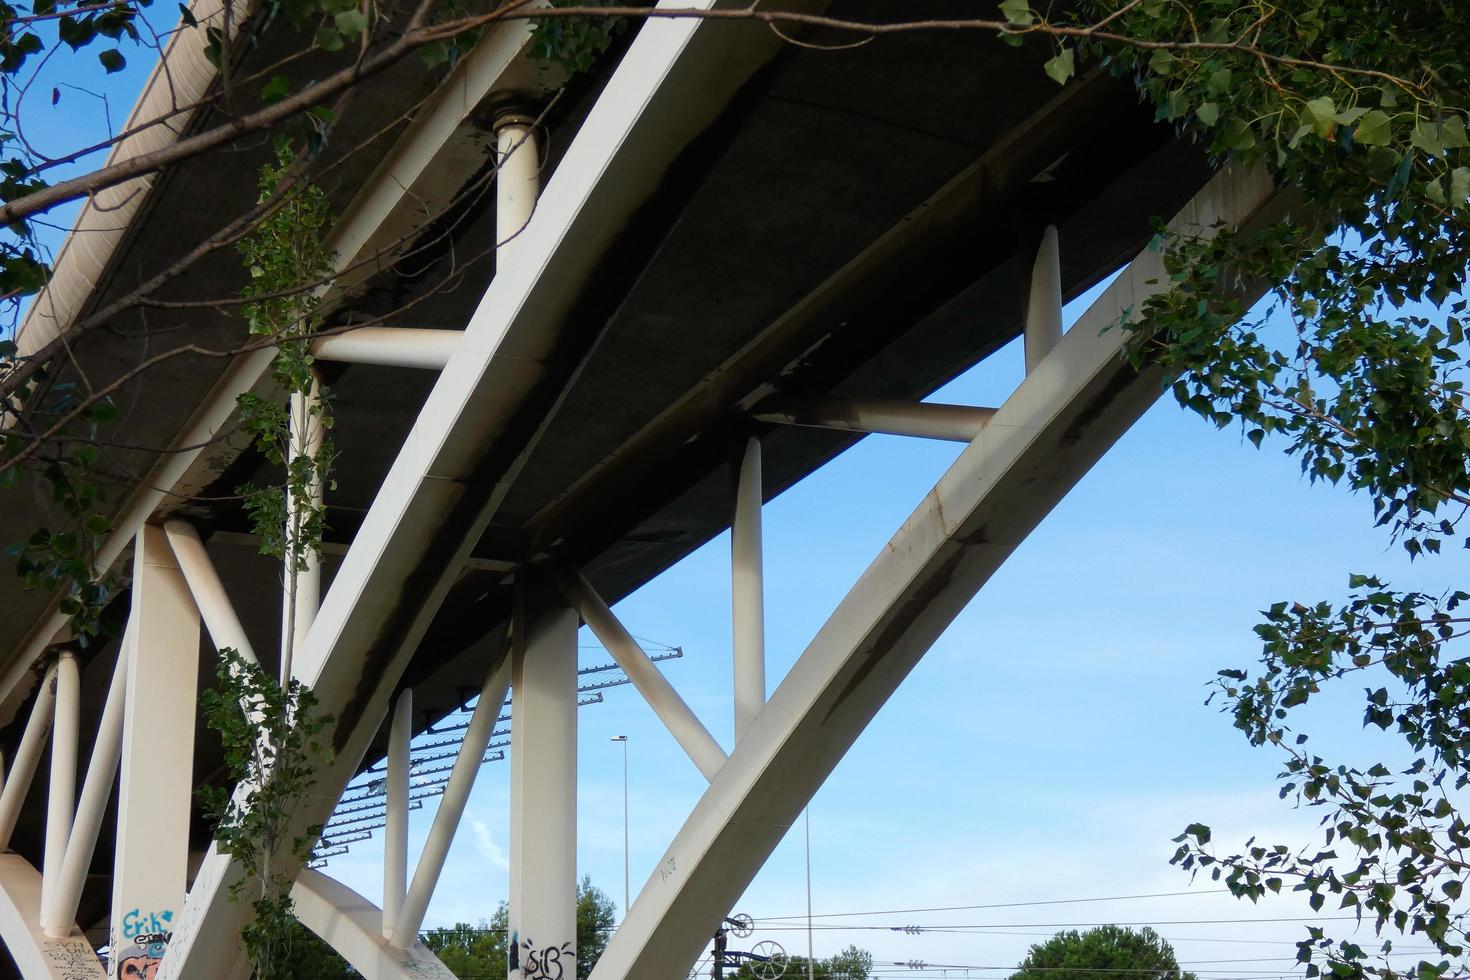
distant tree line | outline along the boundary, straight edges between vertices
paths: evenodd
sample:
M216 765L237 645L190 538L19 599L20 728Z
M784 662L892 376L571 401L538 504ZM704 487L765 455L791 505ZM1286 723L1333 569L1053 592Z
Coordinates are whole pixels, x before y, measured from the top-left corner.
M1172 946L1150 928L1135 929L1107 925L1080 932L1075 930L1061 931L1046 941L1032 946L1009 980L1198 980L1195 974L1181 969ZM419 938L459 980L507 980L508 905L502 901L487 920L428 930ZM578 887L576 980L587 980L605 948L616 922L614 902L586 876ZM294 980L361 980L361 975L315 935L300 926L296 941ZM875 971L873 954L852 944L830 957L811 960L812 980L871 980ZM784 977L788 980L808 980L808 958L795 954L789 958ZM749 960L727 976L735 980L758 980L759 975Z

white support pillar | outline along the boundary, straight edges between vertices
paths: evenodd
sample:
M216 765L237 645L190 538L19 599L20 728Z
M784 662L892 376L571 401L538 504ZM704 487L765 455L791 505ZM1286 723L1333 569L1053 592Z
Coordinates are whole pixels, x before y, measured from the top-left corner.
M565 596L577 606L583 620L626 674L633 685L706 778L712 780L726 762L726 754L702 723L585 578L575 570L568 570L556 578Z
M169 520L163 526L163 534L173 554L167 565L180 571L188 595L202 620L216 649L235 649L246 661L259 662L226 591L205 549L196 529L184 520Z
M116 777L120 756L128 667L132 653L133 635L131 623L122 639L96 737L91 753L80 799L65 850L60 876L47 893L47 903L42 910L41 925L48 937L60 939L72 933L82 890L93 856L107 802Z
M392 939L407 889L409 781L410 771L410 743L412 735L412 689L404 689L398 697L390 723L389 744L386 767L386 822L384 840L384 883L382 933L385 939Z
M550 590L522 579L518 585L512 648L511 822L508 980L575 975L576 901L577 614Z
M992 408L887 399L782 395L761 401L751 412L754 420L772 423L866 433L898 435L969 443L975 439L997 412Z
M53 664L47 671L37 691L36 700L14 757L4 790L0 795L0 851L8 850L10 841L21 807L28 792L50 729L54 709L55 689L55 668Z
M758 437L750 436L745 442L737 466L734 509L731 532L733 655L734 730L737 743L753 723L766 701L762 518L763 489L761 443Z
M501 118L496 125L498 169L496 177L497 205L496 243L498 251L513 242L525 229L534 211L540 187L540 163L538 143L532 126L533 120L528 116L508 115Z
M451 842L458 827L511 683L512 657L507 652L495 667L489 671L467 728L407 894L390 939L395 947L407 949L417 940L428 904L443 868Z
M189 821L193 791L193 757L201 620L165 530L146 524L137 537L132 585L131 625L134 639L126 686L111 922L112 971L131 961L143 976L163 956L187 886Z
M1033 267L1024 330L1025 366L1028 375L1043 360L1061 338L1063 330L1058 233L1056 227L1048 225L1044 232Z
M51 760L43 862L42 905L43 914L60 878L68 840L71 833L76 793L76 768L80 726L80 672L75 653L70 650L62 650L57 660L55 680L55 710L51 743Z
M311 346L312 355L316 360L396 367L441 370L447 365L450 357L464 341L463 330L447 330L417 327L387 327L375 326L354 329L316 339Z
M319 475L311 480L305 502L287 492L286 558L283 570L283 605L281 650L279 679L284 687L290 679L294 652L304 640L320 606L321 586L321 555L317 549L309 549L298 566L293 557L297 540L302 536L297 527L298 515L319 508L323 500L323 487ZM290 456L316 456L322 449L325 434L324 417L319 384L314 374L310 393L293 393L288 402Z

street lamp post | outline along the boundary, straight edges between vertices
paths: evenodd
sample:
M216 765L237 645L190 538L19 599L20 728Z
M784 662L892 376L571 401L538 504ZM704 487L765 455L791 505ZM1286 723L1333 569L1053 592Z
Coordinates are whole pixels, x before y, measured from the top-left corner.
M806 873L807 907L807 931L808 945L807 974L808 980L814 980L814 961L812 915L811 862L810 827L809 807L803 810L805 829Z
M623 918L626 919L630 905L629 856L628 782L628 736L624 735L611 737L611 741L622 743L623 750L624 776L624 866L624 894Z

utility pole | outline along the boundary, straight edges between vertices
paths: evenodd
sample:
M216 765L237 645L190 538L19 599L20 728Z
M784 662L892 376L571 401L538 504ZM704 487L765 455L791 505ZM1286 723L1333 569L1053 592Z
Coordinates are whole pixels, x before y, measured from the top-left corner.
M723 924L715 932L714 942L712 976L716 980L723 980L724 976L723 970L725 959L727 940L727 932Z
M814 967L812 911L811 860L810 830L809 807L804 810L806 854L807 917L808 948L807 975L808 980L814 980Z
M626 920L630 907L629 840L628 771L628 736L620 735L610 738L614 742L622 742L623 751L624 787L624 814L625 872L624 876L625 892L625 899L623 909L623 919Z

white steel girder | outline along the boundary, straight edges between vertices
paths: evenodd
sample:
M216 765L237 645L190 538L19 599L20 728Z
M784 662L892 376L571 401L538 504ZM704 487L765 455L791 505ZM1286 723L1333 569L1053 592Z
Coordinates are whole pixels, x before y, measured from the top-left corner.
M786 833L810 798L922 655L1029 532L1162 392L1165 378L1158 371L1135 372L1123 358L1124 330L1103 330L1169 283L1156 251L1139 256L1054 346L964 451L869 566L800 657L703 795L640 893L592 973L592 980L672 980L685 978L710 936ZM1191 234L1211 235L1217 220L1233 227L1254 218L1274 195L1265 175L1226 172L1213 179L1171 224Z
M383 911L347 886L314 870L305 869L300 872L292 892L296 916L301 923L325 941L367 980L454 980L454 974L437 959L433 953L416 940L406 948L395 947L383 935Z
M716 24L688 19L645 23L561 163L530 222L497 262L497 274L466 330L464 344L450 357L351 545L297 658L296 675L313 687L323 712L336 717L334 758L319 768L319 790L298 813L299 830L322 821L360 763L403 670L501 497L511 473L495 474L493 486L476 470L485 449L538 374L538 360L550 341L547 326L560 323L623 223L656 188L667 164L722 111L742 83L777 51L782 41L759 24ZM241 976L238 935L248 910L229 900L226 892L239 873L227 857L210 848L189 895L157 979Z

